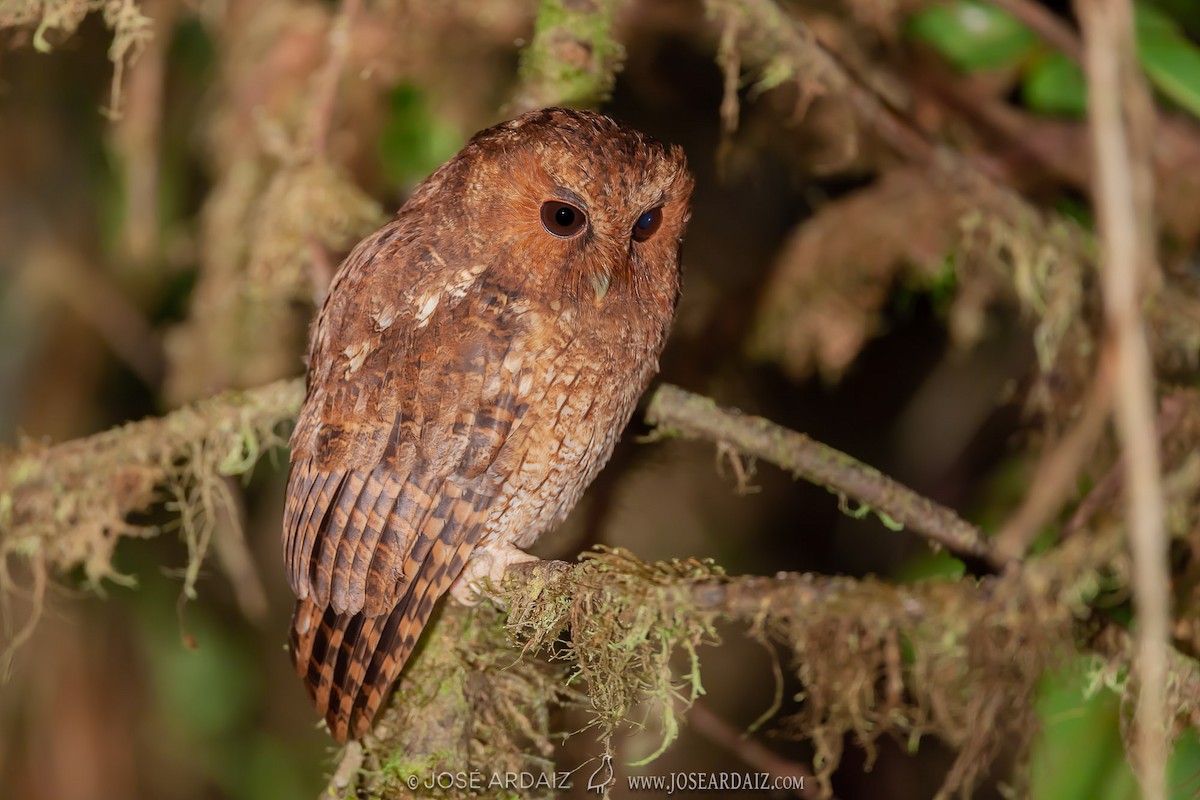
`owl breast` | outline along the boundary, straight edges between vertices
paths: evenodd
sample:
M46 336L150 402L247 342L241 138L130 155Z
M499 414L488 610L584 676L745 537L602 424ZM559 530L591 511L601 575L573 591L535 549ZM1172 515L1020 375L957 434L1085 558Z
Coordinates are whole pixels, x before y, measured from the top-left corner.
M553 335L538 343L541 365L536 383L545 388L541 401L531 403L518 436L512 437L514 467L485 523L481 547L500 544L526 548L567 515L584 491L607 462L640 397L657 368L657 356L669 322L644 313L634 318L609 318L594 312L581 314L565 313L547 325L544 315L532 326L534 330L553 331Z

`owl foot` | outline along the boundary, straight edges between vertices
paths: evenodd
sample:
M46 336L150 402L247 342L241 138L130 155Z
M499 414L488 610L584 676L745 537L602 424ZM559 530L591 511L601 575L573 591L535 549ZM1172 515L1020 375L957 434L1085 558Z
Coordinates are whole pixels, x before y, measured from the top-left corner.
M462 573L451 586L449 591L456 601L465 606L475 606L482 598L481 585L489 581L497 585L501 582L509 566L540 560L536 557L512 546L497 547L481 548L474 551Z

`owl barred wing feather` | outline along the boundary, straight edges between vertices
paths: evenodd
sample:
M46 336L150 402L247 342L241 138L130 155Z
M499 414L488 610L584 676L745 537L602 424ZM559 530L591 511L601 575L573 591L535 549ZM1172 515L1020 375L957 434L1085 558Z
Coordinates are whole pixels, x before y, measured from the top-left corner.
M285 511L284 546L290 581L299 598L294 615L291 651L297 670L338 740L361 735L408 657L437 600L461 572L482 531L482 524L513 462L503 457L527 404L517 402L519 388L529 389L532 376L512 350L520 335L506 295L481 281L466 288L458 298L442 298L428 282L434 275L414 269L408 306L384 310L368 307L372 298L386 297L370 287L379 274L364 270L388 244L388 236L375 236L353 253L338 279L363 285L356 290L333 293L317 324L312 355L310 389L293 438L293 466ZM391 323L382 331L376 321L382 312ZM405 253L388 253L393 263Z
M435 602L446 590L461 570L477 538L478 525L473 534L454 546L441 539L435 542L428 557L417 567L409 586L410 590L390 612L372 617L360 612L356 614L339 614L331 608L322 609L310 600L297 601L289 647L301 675L319 711L325 716L331 732L339 742L361 737L386 698L387 690L403 668L432 612Z

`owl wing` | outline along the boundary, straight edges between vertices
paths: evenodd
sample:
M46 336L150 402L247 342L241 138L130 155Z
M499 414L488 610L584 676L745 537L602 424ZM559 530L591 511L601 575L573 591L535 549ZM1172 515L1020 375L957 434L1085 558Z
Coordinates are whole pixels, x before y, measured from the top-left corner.
M283 537L289 579L297 595L290 649L298 671L336 738L361 737L406 661L437 600L461 572L482 531L483 522L515 462L515 435L527 405L520 396L532 378L521 357L517 316L509 306L508 295L480 280L446 293L444 270L415 268L413 276L395 275L408 261L376 237L352 253L318 321L311 357L309 394L293 437L293 466L288 488ZM413 287L395 307L379 307L389 291L386 284Z

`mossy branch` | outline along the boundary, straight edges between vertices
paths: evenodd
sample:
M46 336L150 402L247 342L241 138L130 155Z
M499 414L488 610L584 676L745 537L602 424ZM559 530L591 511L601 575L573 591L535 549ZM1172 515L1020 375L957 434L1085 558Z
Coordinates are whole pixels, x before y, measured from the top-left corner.
M801 574L731 577L711 563L691 560L645 563L623 550L601 550L575 564L544 562L516 566L492 595L496 605L467 610L450 603L428 635L426 650L404 673L395 702L365 746L366 757L358 788L371 798L431 796L410 788L438 769L476 771L485 777L504 770L549 771L551 706L564 705L586 712L605 739L619 734L621 723L650 714L665 745L677 733L682 711L704 690L696 666L702 646L715 643L722 623L742 624L751 636L778 649L805 696L800 711L781 721L784 733L814 742L815 770L825 795L848 733L871 754L880 736L891 735L913 742L932 734L959 750L940 797L969 786L1011 742L1031 742L1037 684L1046 671L1067 662L1079 643L1104 654L1091 667L1100 676L1128 671L1129 657L1118 632L1093 640L1066 598L1085 592L1086 576L1069 583L1046 579L1039 569L983 579L898 586L876 580ZM1199 704L1187 694L1197 681L1196 664L1176 653L1171 692L1182 722L1195 721ZM454 742L429 748L417 741L433 726ZM558 771L577 769L576 784L592 770L588 765L559 764Z
M36 557L48 569L61 573L82 566L91 582L115 576L110 561L115 544L122 536L144 536L157 531L131 523L128 517L164 500L175 503L195 555L193 567L197 567L224 492L223 477L246 474L264 452L285 442L281 429L295 417L304 396L303 381L294 378L251 390L227 392L159 417L129 424L92 436L52 446L26 441L0 461L0 556Z
M735 409L722 408L709 398L691 393L671 385L663 385L654 393L646 413L647 422L655 426L658 436L678 435L690 439L702 439L730 445L744 454L769 461L844 498L852 498L875 512L888 527L895 529L907 528L952 552L999 563L980 528L965 521L953 511L917 493L871 467L836 449L759 417L744 415Z
M824 782L836 767L847 732L869 749L885 731L908 737L936 734L960 750L946 786L969 786L1006 739L1026 741L1034 717L1010 712L1031 707L1032 692L1044 671L1080 646L1098 654L1098 670L1128 671L1127 634L1117 629L1097 635L1081 621L1080 604L1094 593L1097 566L1113 562L1118 549L1076 536L1047 557L992 578L910 586L810 575L731 578L713 564L688 560L648 565L621 551L590 554L579 564L546 563L520 567L495 594L506 611L449 605L399 686L397 700L365 747L363 780L374 797L405 797L407 778L440 764L521 770L548 769L553 750L550 709L562 704L584 708L607 737L643 703L655 710L665 747L678 732L680 711L700 694L699 650L717 642L717 623L734 620L783 650L807 698L798 716L784 721L786 730L814 742L818 755L814 768ZM249 470L264 450L282 442L281 428L293 417L303 397L302 381L288 380L245 392L227 393L166 415L58 446L25 444L0 464L0 550L56 572L83 564L94 580L112 574L109 558L117 537L146 533L127 518L167 496L191 511L192 526L211 525L216 483ZM767 420L745 416L668 385L651 398L650 422L692 438L712 439L780 464L873 507L955 550L987 557L986 543L970 524L869 468ZM1200 671L1192 660L1173 652L1170 695L1182 724L1200 723ZM447 735L430 739L431 725Z
M765 90L793 81L803 97L826 95L842 97L848 102L865 129L873 130L878 137L900 155L914 163L932 168L949 186L971 190L972 194L986 195L1023 224L1046 225L1044 215L1021 196L994 179L968 158L928 135L892 107L883 97L855 75L822 43L808 26L788 13L774 0L707 0L706 6L711 16L727 23L736 20L737 44L741 62L756 71L758 89ZM1056 246L1062 244L1046 231L1030 231Z
M521 54L521 87L511 109L515 113L555 105L594 107L606 100L611 93L617 72L624 57L624 48L613 36L613 24L620 0L542 0L537 17L533 39Z
M0 29L22 26L34 26L33 45L39 52L48 53L54 48L47 35L59 31L63 39L73 34L88 13L101 10L105 25L114 33L108 54L114 68L110 94L109 116L117 120L121 117L122 93L125 71L138 57L153 35L153 21L143 13L138 2L134 0L121 0L117 2L105 2L98 0L58 0L54 2L38 2L34 0L12 0L0 4Z

